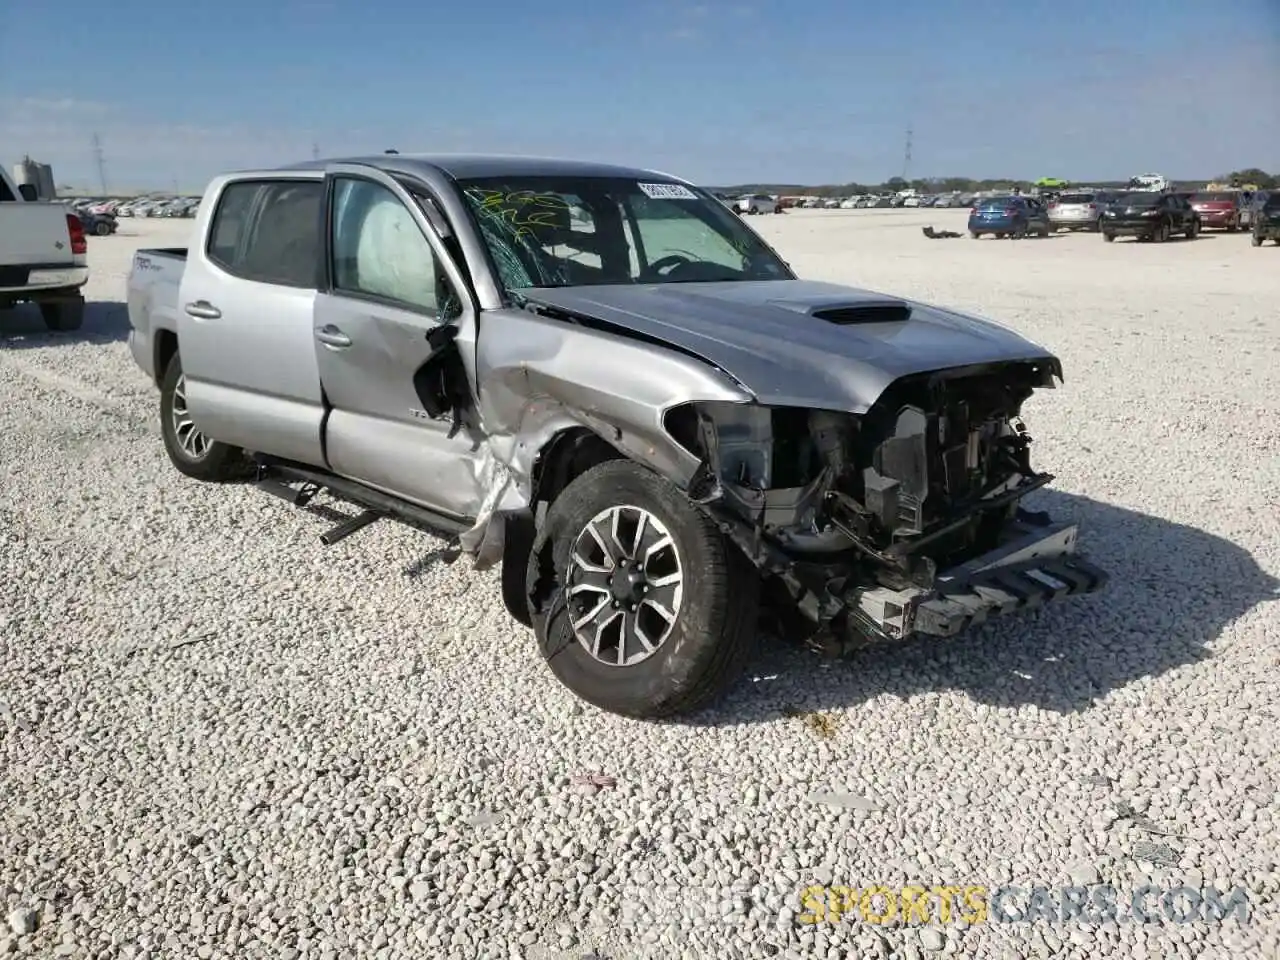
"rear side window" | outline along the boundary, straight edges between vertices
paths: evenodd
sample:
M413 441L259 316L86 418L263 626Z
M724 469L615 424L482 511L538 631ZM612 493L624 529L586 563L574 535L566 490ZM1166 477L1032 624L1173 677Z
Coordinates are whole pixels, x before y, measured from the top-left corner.
M211 225L208 253L211 260L233 275L253 281L305 288L314 287L322 248L320 218L324 194L322 181L243 181L230 184L222 193Z
M239 247L253 204L263 185L258 182L238 182L226 186L220 196L210 229L207 253L210 259L225 269L233 272L238 256Z
M1070 193L1061 195L1059 199L1059 204L1086 204L1095 202L1096 195L1091 193Z

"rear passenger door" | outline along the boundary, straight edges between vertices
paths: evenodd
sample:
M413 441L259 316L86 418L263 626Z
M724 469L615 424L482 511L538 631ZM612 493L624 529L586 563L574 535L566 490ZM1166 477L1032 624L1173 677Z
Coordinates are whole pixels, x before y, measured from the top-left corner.
M327 284L317 298L312 332L321 381L331 409L325 427L326 454L332 471L463 521L477 516L483 490L476 472L482 447L468 422L456 425L451 417L432 418L415 385L415 376L435 351L427 336L434 331L452 334L464 390L474 399L475 305L461 275L413 194L394 178L373 167L339 163L328 170Z
M178 321L179 347L189 411L203 432L219 441L315 466L324 464L320 433L323 409L311 324L322 253L323 180L317 175L272 177L228 180L212 202L207 227L202 217L196 228L204 246L190 249L181 282Z

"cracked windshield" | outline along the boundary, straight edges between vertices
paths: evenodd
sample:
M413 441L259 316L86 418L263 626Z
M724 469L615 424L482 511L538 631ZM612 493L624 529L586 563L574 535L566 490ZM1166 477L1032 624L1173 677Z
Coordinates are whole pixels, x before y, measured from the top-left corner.
M707 194L677 183L582 177L569 180L539 179L463 182L461 186L504 285L507 289L618 284L787 279L791 274L782 261L723 204Z

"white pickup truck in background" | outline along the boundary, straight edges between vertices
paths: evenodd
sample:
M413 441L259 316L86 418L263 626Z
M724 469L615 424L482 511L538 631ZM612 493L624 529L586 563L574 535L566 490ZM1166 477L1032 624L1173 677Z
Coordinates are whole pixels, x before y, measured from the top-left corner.
M0 311L24 302L36 303L47 327L56 331L74 330L82 325L85 306L82 289L88 278L86 237L82 221L61 202L36 200L29 188L16 186L4 170L0 168Z

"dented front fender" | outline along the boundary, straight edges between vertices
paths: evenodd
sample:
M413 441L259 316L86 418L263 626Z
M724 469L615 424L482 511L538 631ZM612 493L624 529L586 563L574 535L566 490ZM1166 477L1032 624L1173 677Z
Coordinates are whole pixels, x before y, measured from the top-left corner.
M665 420L667 412L695 401L749 403L755 398L719 370L695 358L650 343L518 309L484 312L480 323L475 364L480 418L489 451L478 466L485 495L480 517L462 541L465 548L492 560L494 538L485 536L493 514L530 508L533 471L540 455L557 434L576 427L590 430L625 456L652 469L685 489L703 462L669 433Z

